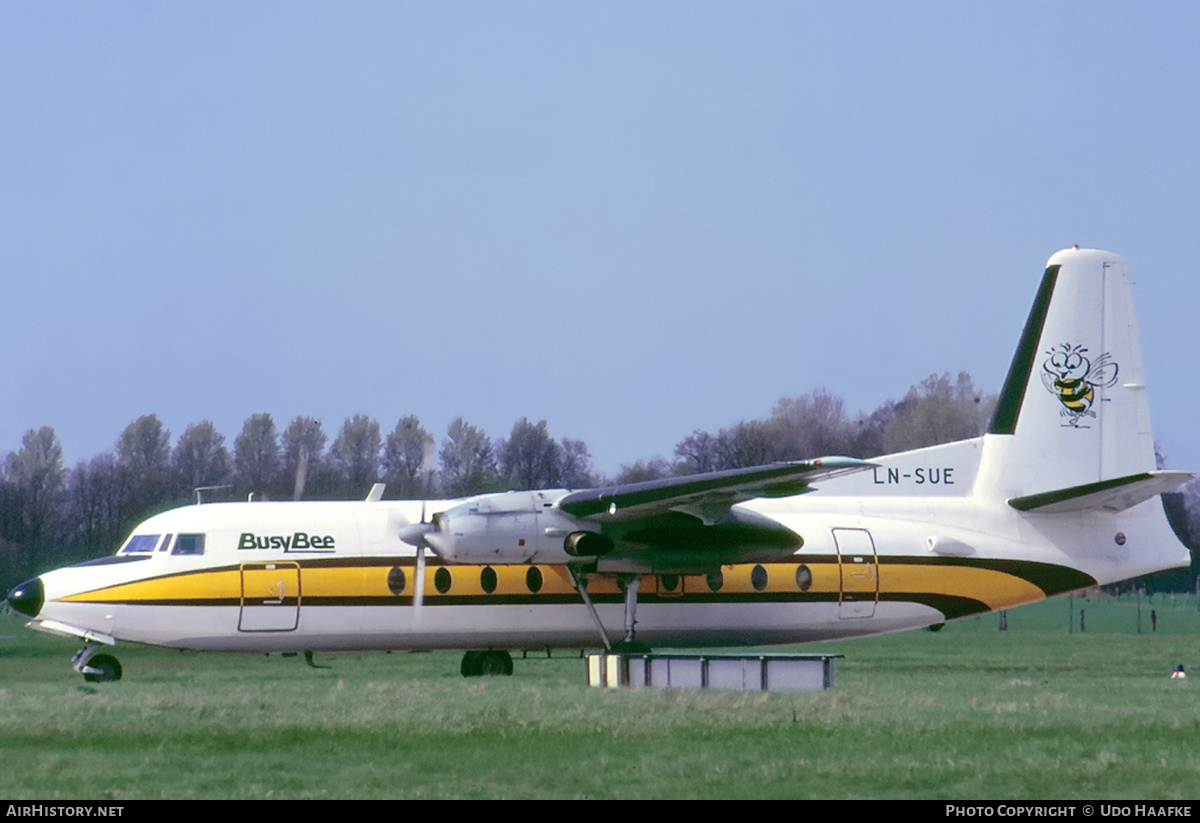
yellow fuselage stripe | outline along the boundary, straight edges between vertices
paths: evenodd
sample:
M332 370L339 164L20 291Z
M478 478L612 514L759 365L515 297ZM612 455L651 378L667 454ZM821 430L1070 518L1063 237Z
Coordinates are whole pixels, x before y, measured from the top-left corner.
M842 592L842 575L857 574L860 578L845 587L865 596L875 592L877 574L880 597L903 600L905 594L967 598L983 603L994 610L1045 598L1043 589L1009 572L961 565L883 563L878 566L829 562L807 565L812 583L803 593L819 596ZM241 569L224 568L136 581L58 598L62 602L188 602L241 599L245 574L252 571L256 578L264 574L266 564L256 563ZM425 569L425 604L436 605L439 597L479 597L481 605L494 596L522 596L535 603L539 596L575 594L565 566L549 565L537 566L543 582L535 594L527 586L528 565L493 565L496 581L494 592L485 592L480 577L485 566L429 566ZM762 564L767 573L767 584L759 591L752 583L753 564L723 567L720 589L713 593L706 575L674 576L675 586L669 590L663 580L672 576L645 576L640 592L668 597L679 595L711 595L716 599L728 594L800 594L796 563ZM401 566L407 580L402 591L393 593L388 584L389 566L300 567L300 599L352 598L387 598L397 595L412 596L414 567ZM621 589L613 576L602 576L588 581L589 595L621 594ZM444 568L450 576L451 587L444 593L437 591L437 573ZM280 563L278 572L295 575L295 563Z

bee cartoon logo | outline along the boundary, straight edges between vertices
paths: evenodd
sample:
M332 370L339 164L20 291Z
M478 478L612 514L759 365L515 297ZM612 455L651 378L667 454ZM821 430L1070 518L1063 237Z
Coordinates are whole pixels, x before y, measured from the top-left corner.
M1058 398L1063 407L1060 414L1069 420L1062 425L1078 428L1090 428L1080 424L1087 417L1095 418L1097 413L1091 409L1096 402L1095 389L1112 387L1117 382L1118 364L1113 362L1109 353L1105 353L1093 361L1085 353L1089 350L1083 346L1064 343L1047 352L1048 357L1043 364L1042 379L1047 389Z

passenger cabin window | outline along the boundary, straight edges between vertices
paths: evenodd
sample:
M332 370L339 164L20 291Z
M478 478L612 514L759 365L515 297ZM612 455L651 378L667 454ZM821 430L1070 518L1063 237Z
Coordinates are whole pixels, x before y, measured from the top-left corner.
M124 546L120 549L119 554L149 553L153 553L159 542L160 534L153 534L151 535L135 535L131 536Z
M179 534L176 540L172 555L204 555L205 534Z

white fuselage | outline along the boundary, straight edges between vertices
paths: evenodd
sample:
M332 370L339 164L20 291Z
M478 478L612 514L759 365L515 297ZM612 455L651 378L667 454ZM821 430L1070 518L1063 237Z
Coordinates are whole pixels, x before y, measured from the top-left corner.
M397 537L402 525L421 518L421 502L214 503L173 510L150 519L135 530L154 550L126 553L44 574L45 604L35 621L52 630L59 624L113 638L181 648L247 651L584 647L600 645L596 627L563 563L445 563L430 555L424 564L423 597L417 596L417 551ZM973 492L980 439L883 459L874 470L829 481L819 492L741 505L800 533L805 543L785 562L728 565L711 574L646 575L639 590L638 639L657 646L750 645L805 642L903 630L1030 602L1058 593L1188 562L1187 553L1167 529L1157 497L1121 514L1118 538L1112 516L1096 511L1067 516L1018 512L1000 501L980 501ZM613 575L591 575L587 590L609 635L621 635L625 599ZM176 554L177 536L203 534L203 554ZM427 502L429 512L450 506Z

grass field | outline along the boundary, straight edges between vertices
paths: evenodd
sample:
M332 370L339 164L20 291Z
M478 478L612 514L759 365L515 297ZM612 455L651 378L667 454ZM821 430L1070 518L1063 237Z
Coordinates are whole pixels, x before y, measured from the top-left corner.
M467 679L458 675L459 653L317 655L331 669L311 670L298 658L189 653L132 646L117 647L126 678L117 684L85 684L67 662L79 644L27 631L16 618L0 618L0 797L15 799L258 798L802 798L1195 799L1200 796L1200 623L1195 597L1141 602L1141 634L1135 600L1073 599L1074 633L1068 633L1068 602L1062 598L1008 612L1008 632L999 632L996 614L949 623L941 633L917 632L800 648L841 653L834 689L820 694L750 693L679 690L596 690L585 687L583 661L569 653L517 661L513 678ZM1168 678L1177 662L1194 672L1194 682ZM1086 609L1087 633L1078 633L1079 608ZM1150 609L1157 611L1157 632L1150 632Z

